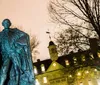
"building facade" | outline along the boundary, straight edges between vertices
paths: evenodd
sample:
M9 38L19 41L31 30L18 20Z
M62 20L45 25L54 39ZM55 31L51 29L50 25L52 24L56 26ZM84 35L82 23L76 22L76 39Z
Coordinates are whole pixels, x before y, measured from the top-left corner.
M36 85L100 85L100 53L99 49L96 53L97 53L97 56L95 57L91 50L84 51L80 51L76 53L71 53L68 55L66 55L58 57L58 55L56 49L56 45L51 41L50 41L49 45L48 49L49 47L49 51L51 58L52 59L46 59L48 60L40 61L38 58L37 62L34 63L34 71L36 80L34 81L36 81Z

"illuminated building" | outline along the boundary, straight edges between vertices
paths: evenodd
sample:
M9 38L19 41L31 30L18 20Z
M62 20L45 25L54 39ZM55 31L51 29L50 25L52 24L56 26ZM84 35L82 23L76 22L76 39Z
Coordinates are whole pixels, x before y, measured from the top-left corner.
M48 46L51 59L49 59L41 61L38 58L37 62L34 63L35 68L33 68L38 70L33 72L37 72L35 74L36 81L36 85L100 85L100 58L99 51L97 51L98 56L99 57L95 59L95 58L90 50L77 52L78 53L71 53L68 55L66 55L58 57L58 54L56 50L56 45L51 41L50 40L49 47Z

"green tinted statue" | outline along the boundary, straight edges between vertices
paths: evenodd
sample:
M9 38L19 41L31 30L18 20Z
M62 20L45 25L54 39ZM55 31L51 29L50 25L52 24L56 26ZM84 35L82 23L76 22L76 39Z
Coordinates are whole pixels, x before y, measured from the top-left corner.
M31 56L30 45L28 33L27 35L25 32L21 31L16 28L12 29L10 28L11 24L10 20L9 19L5 19L2 23L2 24L4 27L3 31L0 32L0 52L2 56L2 64L0 68L0 85L35 85L34 82L34 78L33 69Z

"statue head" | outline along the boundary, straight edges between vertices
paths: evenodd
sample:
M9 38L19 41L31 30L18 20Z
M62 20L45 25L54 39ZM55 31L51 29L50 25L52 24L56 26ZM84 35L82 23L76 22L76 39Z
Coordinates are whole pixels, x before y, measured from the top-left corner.
M11 25L11 21L8 19L4 19L2 23L2 27L3 25L5 29L9 29L9 28Z

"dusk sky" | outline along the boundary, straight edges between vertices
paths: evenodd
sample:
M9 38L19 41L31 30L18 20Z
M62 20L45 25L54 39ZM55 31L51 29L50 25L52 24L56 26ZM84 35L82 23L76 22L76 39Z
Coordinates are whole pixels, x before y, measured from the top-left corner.
M40 43L39 47L38 45L38 49L40 53L39 55L38 53L37 60L38 58L42 60L45 59L50 58L49 55L47 47L48 47L49 39L47 34L46 33L47 30L49 29L54 31L55 26L53 26L53 24L48 20L50 19L47 8L49 0L0 0L0 30L4 29L3 28L1 24L3 19L7 18L11 20L13 26L18 27L19 27L30 35L32 36L35 35L39 41Z

